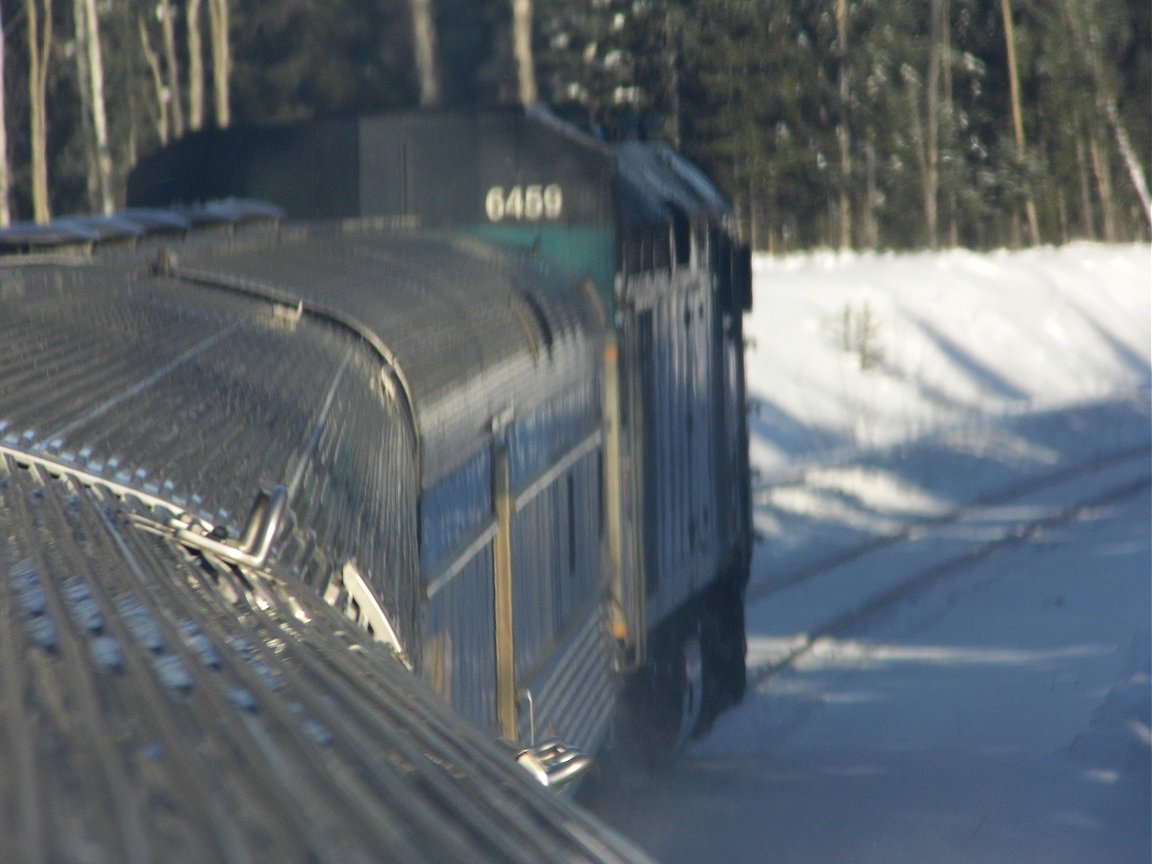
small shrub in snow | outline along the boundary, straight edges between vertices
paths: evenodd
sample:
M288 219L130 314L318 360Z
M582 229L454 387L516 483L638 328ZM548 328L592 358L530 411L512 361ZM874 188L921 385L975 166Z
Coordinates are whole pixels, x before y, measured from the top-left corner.
M885 353L880 336L881 328L868 303L864 302L857 308L848 303L843 306L835 327L835 341L845 353L856 355L859 361L859 366L862 371L869 371L884 361Z

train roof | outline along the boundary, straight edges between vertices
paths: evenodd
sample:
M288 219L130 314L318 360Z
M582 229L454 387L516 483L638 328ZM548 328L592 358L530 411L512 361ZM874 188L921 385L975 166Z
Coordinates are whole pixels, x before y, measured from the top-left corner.
M289 443L305 432L308 410L334 370L340 352L356 347L360 364L375 365L415 427L424 480L430 483L488 442L492 418L527 413L571 383L593 376L603 312L595 295L536 259L456 235L390 227L370 220L266 230L263 223L239 237L175 238L140 252L115 245L97 256L9 257L6 284L20 287L22 299L0 321L5 338L0 356L10 352L16 365L34 343L61 336L55 349L79 393L118 392L172 359L162 346L143 344L155 338L219 341L215 320L227 319L236 336L202 355L210 374L174 379L182 431L158 437L152 427L171 410L141 405L136 419L104 408L83 419L71 419L70 388L59 392L31 373L0 383L0 436L26 436L36 448L52 447L106 463L142 453L150 482L172 486L185 495L216 495L210 507L235 515L252 489L285 473L289 455L265 446L259 414L275 402L295 426L277 438ZM220 432L213 405L228 404L231 434L247 459L208 446ZM219 478L212 493L198 488L180 472ZM90 332L97 323L120 338L94 341ZM209 381L208 393L178 390L189 381ZM208 222L202 215L177 214L190 227ZM229 212L233 202L220 202L199 212ZM167 228L143 229L157 244ZM237 387L252 392L251 400L229 395ZM160 465L172 466L166 476L155 476ZM248 212L266 212L250 201ZM188 453L215 454L193 460ZM152 224L164 226L157 211Z
M471 389L506 375L531 402L535 378L589 353L578 323L595 310L577 293L561 291L537 265L463 241L363 224L287 230L267 221L270 211L245 232L245 218L195 219L174 234L158 223L138 237L113 232L76 250L37 245L0 260L0 765L0 850L5 862L291 861L643 861L643 855L528 775L508 752L455 715L405 667L402 638L376 642L327 602L282 553L266 557L250 543L277 531L282 496L256 496L255 520L242 521L256 490L297 489L314 458L339 464L365 488L294 504L283 533L302 545L324 543L334 565L356 556L342 545L341 521L377 519L378 481L410 488L415 478L387 477L355 460L382 447L410 453L424 406L435 406L451 364ZM425 340L445 326L458 348L438 355ZM374 529L416 533L410 513ZM384 609L404 605L383 585ZM535 310L516 306L531 288ZM371 311L392 286L393 302Z
M354 318L385 347L397 378L411 404L420 439L422 479L428 485L489 444L492 419L527 415L558 394L597 375L602 312L594 292L581 290L575 281L554 272L539 260L454 235L408 230L377 229L370 223L297 229L269 244L191 248L180 256L175 275L225 285L246 286L279 298Z
M142 495L0 448L0 764L0 849L6 862L273 861L277 862L642 861L643 856L575 807L538 784L502 750L455 716L382 644L373 640L302 585L174 542L162 526L171 514Z
M395 412L379 384L382 361L353 331L246 294L208 289L157 270L150 256L113 256L107 259L85 257L0 259L0 442L169 499L213 523L237 527L258 488L293 484L307 453L305 445L323 419L322 408L336 381L381 415ZM367 440L353 447L367 450Z

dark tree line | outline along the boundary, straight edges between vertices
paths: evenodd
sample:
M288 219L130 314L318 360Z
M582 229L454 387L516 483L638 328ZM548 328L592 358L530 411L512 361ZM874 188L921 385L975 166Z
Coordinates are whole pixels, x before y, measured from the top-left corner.
M963 244L982 247L1004 243L1060 242L1079 237L1118 240L1148 238L1150 219L1146 180L1152 155L1151 24L1147 0L923 0L917 3L859 0L600 0L575 5L567 0L538 0L546 96L618 135L649 129L670 138L710 170L735 197L748 234L763 248L785 249L815 245L898 248Z
M1147 239L1152 219L1146 186L1152 155L1152 24L1148 0L746 0L0 0L3 25L0 194L0 221L114 208L122 203L124 176L141 154L195 128L422 106L447 108L541 100L600 135L668 139L702 164L733 196L747 236L760 248L783 250L816 245L877 248Z

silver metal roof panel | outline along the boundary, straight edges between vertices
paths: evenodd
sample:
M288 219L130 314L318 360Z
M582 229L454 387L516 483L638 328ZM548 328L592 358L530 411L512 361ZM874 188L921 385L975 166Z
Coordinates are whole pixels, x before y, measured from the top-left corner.
M295 298L351 316L378 337L393 357L409 387L420 432L425 484L461 463L487 442L492 419L508 412L528 412L572 383L593 377L599 357L595 313L577 286L518 256L464 240L400 231L318 229L268 241L274 245L229 249L219 246L180 253L180 272L231 284L246 284L284 298Z
M138 527L133 520L161 515L141 502L0 453L0 729L0 844L6 864L58 862L438 862L640 862L643 856L577 808L537 784L509 755L457 718L381 644L373 642L303 585L226 565Z

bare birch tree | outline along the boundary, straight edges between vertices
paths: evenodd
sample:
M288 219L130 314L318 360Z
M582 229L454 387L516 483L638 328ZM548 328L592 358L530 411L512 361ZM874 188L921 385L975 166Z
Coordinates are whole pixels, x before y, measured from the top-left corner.
M11 182L11 174L7 138L7 106L5 96L5 40L3 36L3 12L0 8L0 227L8 226L11 222L10 196Z
M928 243L931 248L937 248L939 244L939 211L938 207L939 183L940 82L942 42L942 21L943 15L942 0L930 0L930 39L928 71L926 81L926 143L924 187L924 207Z
M940 58L943 92L941 101L943 112L940 121L945 124L950 143L954 143L957 132L956 126L955 93L952 61L953 55L950 16L949 0L941 0L940 26ZM954 247L959 243L957 216L958 203L955 180L947 183L948 216L949 228L949 244Z
M33 212L35 221L42 223L51 219L49 199L47 142L47 73L51 57L52 39L52 13L51 0L25 0L29 62L29 98Z
M204 76L201 25L202 0L187 0L186 9L186 31L188 59L188 126L193 131L199 130L203 127L204 107Z
M523 106L537 102L538 94L532 46L532 27L533 9L532 0L512 0L513 30L513 47L517 73L519 101Z
M1013 20L1010 0L1001 0L1001 8L1004 25L1008 67L1012 118L1018 160L1023 165L1026 159L1026 146L1023 123L1019 79L1016 58ZM1025 206L1031 240L1034 245L1038 245L1040 241L1037 211L1030 185L1026 183Z
M157 109L156 121L157 133L161 145L167 145L170 140L170 129L168 105L168 101L165 97L165 85L159 56L152 44L146 20L142 16L138 21L139 32L143 54L151 76Z
M175 23L174 11L170 0L160 0L158 11L160 18L165 65L167 90L166 97L168 101L173 133L176 138L182 137L185 129L184 113L182 103L182 91L179 59L176 48Z
M425 108L440 104L441 92L437 59L436 34L431 0L409 0L409 9L411 20L415 64L419 88L419 105Z
M209 9L213 79L213 89L215 120L217 128L227 128L231 122L230 95L232 64L230 37L230 0L209 0Z
M837 52L839 59L839 77L838 88L840 115L836 133L840 153L841 173L839 193L839 245L843 250L852 246L852 218L849 193L849 186L852 180L851 142L849 124L850 87L848 57L848 7L847 0L837 0L836 14L837 32Z
M86 17L85 0L72 0L75 49L72 53L76 64L76 76L80 107L81 138L85 156L87 197L85 203L86 210L94 210L98 207L99 195L99 174L93 128L93 113L91 109L91 95L87 45L88 33L85 22Z
M1152 200L1143 169L1132 145L1126 129L1119 115L1115 98L1105 97L1103 101L1103 108L1111 126L1120 152L1134 189L1140 201L1145 217L1152 228Z
M1106 124L1111 131L1146 220L1152 227L1152 201L1142 166L1132 146L1125 126L1118 113L1114 91L1109 85L1099 48L1102 38L1090 5L1065 0L1064 13L1082 64L1089 72L1097 116L1091 123L1092 147L1104 213L1107 239L1115 239L1112 192L1105 159L1097 153L1101 146L1096 142L1107 135L1096 127Z
M99 207L104 214L112 213L115 208L112 181L113 165L109 137L104 85L105 79L98 15L95 0L79 0L76 5L78 42L79 46L78 54L84 54L83 73L80 80L80 86L85 95L83 102L90 116L90 127L92 135L92 148L95 179L90 184L98 194Z

